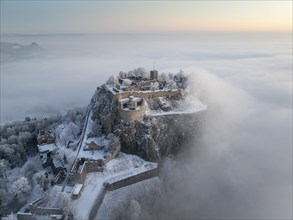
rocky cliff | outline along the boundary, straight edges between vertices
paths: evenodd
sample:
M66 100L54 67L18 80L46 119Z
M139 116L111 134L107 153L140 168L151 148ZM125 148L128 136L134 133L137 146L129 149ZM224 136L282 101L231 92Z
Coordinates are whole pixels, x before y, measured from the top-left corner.
M203 117L204 112L198 112L186 114L160 114L156 115L146 114L143 119L131 122L126 122L122 120L118 112L118 100L112 100L108 91L102 87L99 87L96 91L92 99L92 110L93 114L92 118L95 122L96 126L101 128L100 131L105 134L113 133L120 138L121 144L121 150L126 153L135 154L149 161L158 161L162 158L169 155L176 154L184 144L191 140L198 131ZM147 101L150 108L157 108L160 106L153 106L152 104L157 102L152 99ZM174 100L170 99L168 103L174 103Z

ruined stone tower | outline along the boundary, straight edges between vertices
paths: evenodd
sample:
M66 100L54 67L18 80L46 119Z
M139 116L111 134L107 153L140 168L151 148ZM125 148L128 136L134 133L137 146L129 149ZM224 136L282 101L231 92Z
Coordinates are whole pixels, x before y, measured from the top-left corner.
M158 80L158 71L156 70L151 70L150 73L150 78L153 80Z

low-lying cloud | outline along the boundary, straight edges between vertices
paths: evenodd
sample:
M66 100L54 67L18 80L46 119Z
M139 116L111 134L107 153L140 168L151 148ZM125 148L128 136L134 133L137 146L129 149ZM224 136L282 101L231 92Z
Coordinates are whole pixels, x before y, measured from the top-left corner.
M149 219L292 219L292 109L282 105L277 108L272 104L260 100L251 94L203 69L194 69L192 94L200 98L208 104L208 110L203 122L200 135L194 135L194 141L183 147L182 152L177 156L176 160L168 158L164 160L161 170L160 181L156 178L151 181L141 183L107 194L103 204L100 208L97 218L128 218L132 212L132 202L138 203L135 213L136 218ZM124 198L122 202L113 204L113 199Z
M162 170L163 182L161 188L161 195L152 206L147 208L151 218L176 219L204 219L209 218L220 219L258 219L292 219L292 145L291 138L292 126L289 120L293 119L291 110L286 108L272 109L257 100L244 92L226 83L220 79L206 72L201 72L196 78L199 84L195 84L204 96L205 101L209 103L209 110L203 128L203 134L199 139L197 138L190 151L184 153L177 159L181 162L174 164L167 160Z
M35 41L50 52L47 57L22 61L1 65L1 123L11 120L22 119L26 116L43 116L56 113L77 106L87 106L96 87L103 83L109 76L122 70L126 71L142 66L150 70L154 64L160 72L176 72L180 69L193 74L194 82L192 93L208 104L208 110L201 137L196 139L190 150L178 156L178 163L166 161L162 170L160 197L150 203L147 196L144 201L140 199L142 212L140 217L181 219L185 218L232 218L271 219L292 218L292 47L291 34L266 34L229 35L195 34L193 35L171 35L153 36L131 35L111 35L38 37L37 39L11 37L3 40L13 42L27 44Z
M2 41L19 43L25 45L36 42L48 52L45 56L1 65L1 123L7 121L35 115L35 107L50 105L52 107L44 112L39 112L39 115L48 114L50 110L54 112L76 106L83 106L87 104L96 87L103 83L111 74L115 74L122 70L126 71L142 66L150 70L155 65L160 72L177 72L180 68L188 72L193 72L195 68L203 68L225 80L233 81L239 87L249 92L253 92L261 98L277 101L277 105L287 103L290 96L288 92L292 87L290 57L292 59L290 34L269 35L261 34L219 34L197 33L199 34L151 35L86 35L20 36L2 36ZM275 87L272 93L271 86Z

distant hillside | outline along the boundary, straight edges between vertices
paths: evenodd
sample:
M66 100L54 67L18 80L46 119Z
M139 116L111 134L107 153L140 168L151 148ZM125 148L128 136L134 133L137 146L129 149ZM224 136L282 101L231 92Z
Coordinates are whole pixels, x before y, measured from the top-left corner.
M21 45L16 43L2 42L1 43L1 48L0 46L1 56L1 63L13 62L16 61L24 59L32 58L36 56L38 56L44 53L46 50L38 45L37 43L33 42L31 44L27 45Z

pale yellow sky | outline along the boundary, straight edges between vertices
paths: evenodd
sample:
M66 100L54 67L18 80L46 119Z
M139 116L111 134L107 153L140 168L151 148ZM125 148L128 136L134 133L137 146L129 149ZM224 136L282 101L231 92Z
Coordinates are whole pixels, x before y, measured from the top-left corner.
M238 1L233 1L138 1L49 1L1 1L1 33L59 33L82 32L92 33L107 32L150 32L173 31L177 32L184 31L292 31L292 1Z

